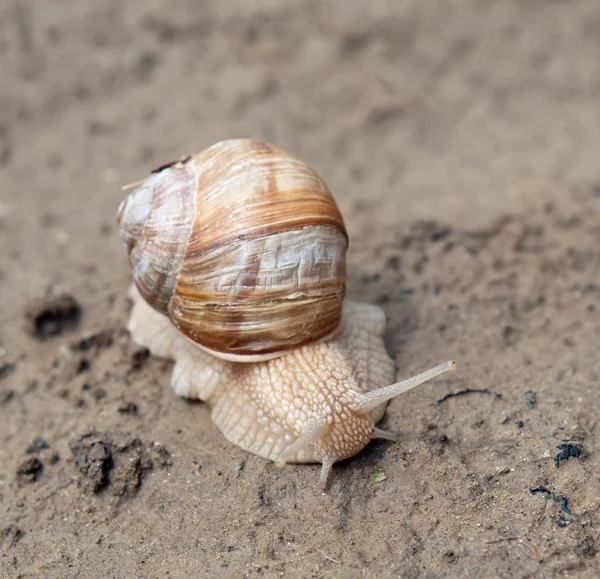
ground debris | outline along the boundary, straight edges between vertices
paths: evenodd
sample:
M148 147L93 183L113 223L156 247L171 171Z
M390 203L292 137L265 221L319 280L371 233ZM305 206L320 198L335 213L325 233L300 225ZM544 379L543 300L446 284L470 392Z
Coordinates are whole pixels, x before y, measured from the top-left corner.
M150 172L156 174L161 172L178 164L184 165L191 159L191 155L184 155L177 160L165 163L161 165L155 169Z
M137 415L139 411L138 405L132 402L126 402L124 403L118 407L118 412L122 414Z
M114 342L114 329L102 329L87 334L71 345L71 350L76 351L87 352L93 349L96 353L102 349L110 347Z
M575 546L575 553L582 557L593 557L597 551L595 541L592 536L587 536Z
M0 392L0 406L8 405L15 396L15 391L13 390L6 390L8 391Z
M13 524L9 524L0 530L0 547L6 543L7 543L9 548L17 544L23 535L23 531Z
M135 349L131 357L130 372L134 372L140 370L143 366L145 362L149 359L150 355L149 349L145 348Z
M43 471L43 463L38 457L30 457L18 466L17 471L17 479L22 483L36 482Z
M36 302L29 307L26 313L26 318L29 334L41 341L45 341L51 339L69 331L75 330L79 325L83 311L76 299L71 295L67 293L63 293L53 297L47 298Z
M378 467L373 474L373 480L374 484L379 484L384 481L387 480L388 477L383 467Z
M570 458L575 458L583 455L585 451L582 445L578 443L564 441L555 447L561 451L556 454L554 460L556 468L560 468L560 462L566 460Z
M545 486L541 485L530 489L530 493L533 495L543 493L546 499L546 500L550 500L558 504L562 511L569 515L573 515L569 507L567 498L561 495L556 495Z
M16 368L16 365L11 363L4 363L0 365L0 380L1 380L7 377L13 373Z
M472 389L468 387L460 391L449 393L444 396L436 401L436 404L440 404L453 397L455 397L475 393L482 393L490 395L495 398L502 398L502 395L494 392L487 389Z
M48 443L40 436L37 436L27 447L25 454L35 454L39 453L42 449L48 449L49 447Z
M570 508L569 501L565 496L556 494L549 490L546 486L541 485L530 489L530 493L533 495L542 493L546 499L557 504L563 514L559 513L558 516L554 517L554 521L559 528L564 528L571 523L576 522L576 520Z
M114 496L134 496L139 490L147 472L155 467L163 468L171 464L170 453L161 445L157 443L145 443L127 433L103 433L91 431L73 439L69 444L72 453L75 458L75 463L82 475L81 485L96 494L107 488Z
M528 390L525 394L525 400L526 404L529 409L535 409L537 405L537 399L536 392L532 390Z

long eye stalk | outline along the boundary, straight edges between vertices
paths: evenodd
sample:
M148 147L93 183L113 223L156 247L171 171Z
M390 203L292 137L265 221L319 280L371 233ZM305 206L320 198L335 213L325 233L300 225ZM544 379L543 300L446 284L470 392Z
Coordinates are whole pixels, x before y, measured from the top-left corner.
M355 410L361 412L370 411L378 405L404 393L413 388L439 375L448 371L454 371L456 367L455 361L448 361L422 373L408 379L386 387L359 395L357 404L355 406Z

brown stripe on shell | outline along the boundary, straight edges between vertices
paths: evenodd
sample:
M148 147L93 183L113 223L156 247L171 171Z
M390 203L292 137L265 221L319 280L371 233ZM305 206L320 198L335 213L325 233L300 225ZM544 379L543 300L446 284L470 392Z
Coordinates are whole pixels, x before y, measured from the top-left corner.
M345 261L346 237L337 230L323 226L312 226L297 230L292 230L256 239L241 241L224 248L215 249L200 257L185 260L169 309L172 322L188 337L206 347L227 354L254 355L287 350L321 339L335 330L340 318L345 289L346 266Z
M290 299L296 295L310 294L315 295L335 294L345 281L345 238L338 230L320 225L285 231L259 238L239 241L193 257L187 256L179 274L175 299L179 296L194 300L197 304L234 305L238 302L250 303L267 299Z
M343 219L332 195L320 177L310 167L286 152L270 144L246 139L218 143L192 158L190 165L195 166L198 195L195 221L186 256L198 255L229 243L311 225L324 225L336 228L346 235Z
M196 311L193 324L188 324L186 319L172 317L172 322L188 338L217 353L241 356L263 355L277 352L283 354L288 351L319 340L331 334L339 326L344 293L340 291L339 295L321 297L315 300L273 301L263 304L258 308L249 311L247 306L229 307L208 306Z
M268 143L242 139L218 143L193 158L188 165L195 168L198 194L193 228L169 308L169 316L181 332L205 347L225 354L258 355L289 350L320 339L333 332L339 323L345 289L345 257L348 241L343 219L332 195L316 172L293 156Z

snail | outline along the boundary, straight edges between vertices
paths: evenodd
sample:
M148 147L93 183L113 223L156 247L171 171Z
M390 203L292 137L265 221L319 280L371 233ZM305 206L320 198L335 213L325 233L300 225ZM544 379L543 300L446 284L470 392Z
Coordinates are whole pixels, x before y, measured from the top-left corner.
M380 307L346 299L346 270L347 232L336 201L319 175L299 159L272 144L250 139L222 140L197 154L160 167L135 185L119 207L117 216L121 237L128 253L133 280L129 293L133 303L127 327L133 341L158 357L174 360L170 384L179 396L204 400L211 408L211 419L231 443L281 466L287 463L322 463L319 485L324 489L333 463L359 453L373 438L396 439L395 434L376 428L390 399L446 371L455 369L455 362L445 362L421 374L395 384L395 364L386 351L384 341L385 315Z

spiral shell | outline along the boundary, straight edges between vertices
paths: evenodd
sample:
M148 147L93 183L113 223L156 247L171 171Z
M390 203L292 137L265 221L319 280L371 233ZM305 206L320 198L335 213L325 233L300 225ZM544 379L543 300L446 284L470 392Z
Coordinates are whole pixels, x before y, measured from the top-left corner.
M270 144L248 139L220 141L199 154L157 169L124 199L117 213L122 239L127 248L135 284L143 299L156 310L166 315L181 333L218 357L238 361L252 361L276 357L304 345L325 339L335 333L340 323L345 290L347 235L342 217L331 193L316 172L290 154Z

